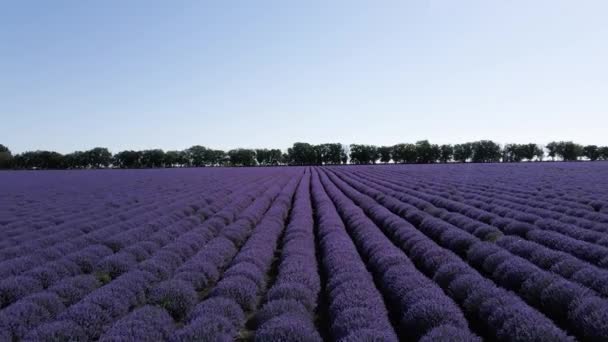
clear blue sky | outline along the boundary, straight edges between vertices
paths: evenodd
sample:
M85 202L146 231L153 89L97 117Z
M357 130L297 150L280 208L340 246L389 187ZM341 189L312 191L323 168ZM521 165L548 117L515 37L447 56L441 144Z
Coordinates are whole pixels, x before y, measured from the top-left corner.
M197 143L216 148L251 147L286 147L295 141L390 144L427 138L436 144L488 138L501 142L546 142L556 139L569 139L584 143L608 144L608 1L481 0L477 1L252 1L0 1L0 142L16 152L34 149L52 149L63 153L105 145L112 150L153 148L182 149Z

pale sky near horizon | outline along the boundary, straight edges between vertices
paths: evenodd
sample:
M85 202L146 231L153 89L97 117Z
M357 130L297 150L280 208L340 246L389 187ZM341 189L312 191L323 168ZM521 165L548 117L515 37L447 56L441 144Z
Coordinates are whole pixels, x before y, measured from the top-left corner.
M0 1L0 142L16 153L40 148L65 153L104 145L112 150L158 148L172 150L199 144L215 148L255 147L286 148L295 141L358 143L384 145L428 139L434 143L456 143L487 138L500 143L533 142L544 144L552 140L571 140L584 144L608 145L608 1L519 0L437 1L125 1L24 1Z

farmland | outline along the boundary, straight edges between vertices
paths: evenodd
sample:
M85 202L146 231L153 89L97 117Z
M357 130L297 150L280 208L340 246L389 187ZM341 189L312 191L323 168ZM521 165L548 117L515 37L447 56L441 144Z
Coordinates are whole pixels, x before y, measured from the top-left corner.
M590 163L550 163L345 166L323 167L191 168L146 170L10 171L0 173L0 341L324 341L608 341L608 162Z

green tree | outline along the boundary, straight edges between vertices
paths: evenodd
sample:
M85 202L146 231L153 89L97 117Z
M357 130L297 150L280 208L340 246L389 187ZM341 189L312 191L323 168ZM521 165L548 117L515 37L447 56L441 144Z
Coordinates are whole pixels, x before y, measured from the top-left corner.
M378 151L377 146L371 145L366 145L366 148L367 154L369 157L369 162L375 165L380 157L380 155Z
M229 160L229 158L226 152L222 150L207 149L205 153L205 163L206 165L215 166L221 166L226 164Z
M276 165L280 164L282 152L278 149L255 149L256 158L258 165L265 165L263 166L272 165Z
M269 165L270 154L268 149L256 149L255 152L256 156L256 160L259 166L260 165Z
M317 154L315 148L311 144L299 142L295 142L292 147L288 149L288 163L291 165L312 165L316 164L317 158Z
M380 157L380 161L385 164L391 161L392 157L392 147L390 146L382 146L378 147L378 152Z
M600 154L599 147L596 145L588 145L583 148L583 156L587 157L589 160L594 161L600 158Z
M58 169L62 168L64 164L62 155L56 152L50 151L36 150L38 151L30 151L19 154L14 157L14 165L16 168L33 169Z
M370 145L350 144L350 160L352 164L375 164L379 158L379 154L378 150L376 146Z
M473 157L473 148L472 143L464 143L462 144L458 144L454 145L453 152L454 150L454 160L458 161L459 162L465 162Z
M441 150L440 146L436 144L432 144L431 147L431 158L433 163L438 162L441 157Z
M319 150L321 153L320 157L322 164L339 164L342 162L343 146L339 143L326 143L321 145Z
M500 161L501 155L501 150L499 145L490 140L481 140L472 143L472 151L473 153L471 159L472 161L477 163L488 162L496 162Z
M194 145L187 149L186 152L188 164L195 167L201 167L206 165L207 149L206 147L199 145Z
M290 163L290 158L288 153L282 153L281 158L281 164L286 165Z
M280 149L270 149L269 151L269 155L268 159L269 165L278 165L281 163L282 153Z
M423 140L416 142L416 153L417 163L431 163L435 161L435 154L432 146L429 142L428 140Z
M230 162L231 166L256 166L256 159L255 150L239 148L228 151L228 155Z
M314 153L314 160L312 164L317 165L323 165L324 163L324 159L326 158L327 154L326 148L324 144L321 144L317 145L312 145L312 146Z
M397 163L415 163L417 160L417 150L416 145L407 143L409 144L398 144L393 146L392 152L393 160Z
M453 146L448 144L445 144L440 146L440 155L439 159L442 163L446 163L452 160L454 154L454 150Z
M608 146L602 146L604 147L599 147L598 152L600 159L604 160L608 160Z
M162 149L153 149L149 150L145 150L141 152L141 163L143 167L152 168L158 168L164 166L165 154Z
M553 162L554 161L558 151L558 143L556 142L551 142L546 145L546 147L548 152L548 156L552 158Z
M166 151L164 154L163 161L163 165L166 167L173 167L182 165L182 151L173 150L171 151Z
M561 141L557 143L557 149L556 154L561 157L565 161L574 161L583 155L583 147L570 141Z
M367 158L364 145L356 144L351 144L349 147L350 154L349 155L351 164L366 164L368 158Z
M123 168L140 168L141 166L142 153L138 151L126 150L115 154L113 158L112 164L116 167Z
M85 154L85 158L89 167L96 168L107 167L111 164L112 160L112 155L107 148L96 147L92 149L84 152Z
M534 158L537 154L539 147L537 144L533 143L529 143L527 144L521 145L521 154L524 160L525 159L526 159L530 161L534 159Z
M1 144L0 145L0 169L6 169L11 167L13 158L11 151L5 146Z
M189 167L191 166L189 158L189 154L187 150L188 149L179 151L178 164L181 166L185 167Z
M537 161L543 161L545 154L544 148L543 147L539 145L535 145L534 154L535 158L536 156Z
M518 145L516 144L506 144L503 146L502 153L502 162L514 162L521 161L516 159L519 157L518 150Z
M544 155L544 151L537 145L533 143L527 144L506 144L503 149L503 157L502 155L503 162L519 162L526 159L530 161L537 157L541 160Z
M77 151L64 155L64 167L67 168L76 169L81 168L85 168L89 167L89 155L82 151Z

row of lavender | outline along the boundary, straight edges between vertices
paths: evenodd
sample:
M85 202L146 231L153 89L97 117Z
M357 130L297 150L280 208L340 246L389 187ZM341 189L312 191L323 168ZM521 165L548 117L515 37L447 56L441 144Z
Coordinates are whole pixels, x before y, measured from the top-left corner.
M102 181L113 195L88 194L100 186L81 186L90 206L77 205L78 209L59 210L60 204L72 205L79 188L67 185L72 177L92 177L76 173L62 179L45 182L47 189L10 185L11 195L20 202L1 214L0 229L11 233L0 240L0 340L51 341L225 341L253 339L263 341L395 341L400 340L423 341L544 341L605 340L608 335L608 282L605 210L607 187L588 183L601 180L602 163L589 170L573 166L410 166L134 171ZM35 209L47 208L49 212L36 215L35 225L19 224L15 218ZM566 182L562 188L551 182ZM11 203L5 196L0 202Z
M133 179L124 179L125 186L135 183L142 187L139 201L145 208L121 205L105 213L106 222L73 232L67 227L49 222L43 238L30 239L39 245L28 254L27 249L16 255L8 255L0 263L0 268L6 279L0 281L0 328L2 340L20 339L43 340L86 340L97 339L124 316L144 310L147 303L161 306L177 320L182 319L181 304L174 306L173 299L181 303L172 285L182 285L183 278L200 287L210 287L214 281L213 272L197 261L217 260L217 278L222 267L218 254L229 253L231 243L235 251L261 216L286 182L297 180L293 173L278 171L254 172L243 170L226 173L194 173L177 175L185 178L193 176L189 183L181 180L183 192L174 192L174 196L161 198L163 202L156 204L155 198L145 198L143 194L157 192L146 189L146 185L159 190L167 187L166 174L139 174ZM142 181L141 176L163 178L152 182ZM14 250L30 242L26 240L21 244L16 241ZM231 260L228 254L223 262ZM26 230L23 235L29 236L30 232ZM198 273L193 268L201 269Z
M605 186L592 181L607 177L606 165L598 165L596 169L586 175L578 175L578 183L565 186L578 189L575 195L564 193L551 196L544 201L532 195L533 183L539 179L559 181L564 169L528 169L530 176L512 185L513 191L506 188L495 190L491 183L492 178L485 173L497 172L490 166L481 165L474 169L462 170L457 176L441 174L442 170L403 168L359 168L355 170L332 169L337 184L342 180L360 194L364 194L392 212L411 223L416 229L441 246L454 252L471 268L501 287L513 291L529 306L545 316L566 333L584 340L604 340L608 334L607 280L606 217L602 210L604 206ZM558 201L564 202L567 197L575 211L552 207ZM466 290L475 293L480 290L469 281ZM523 198L531 201L529 206L522 206ZM449 294L458 295L450 290L451 283L445 290ZM456 268L455 273L462 274L465 270ZM521 186L528 181L530 186Z

